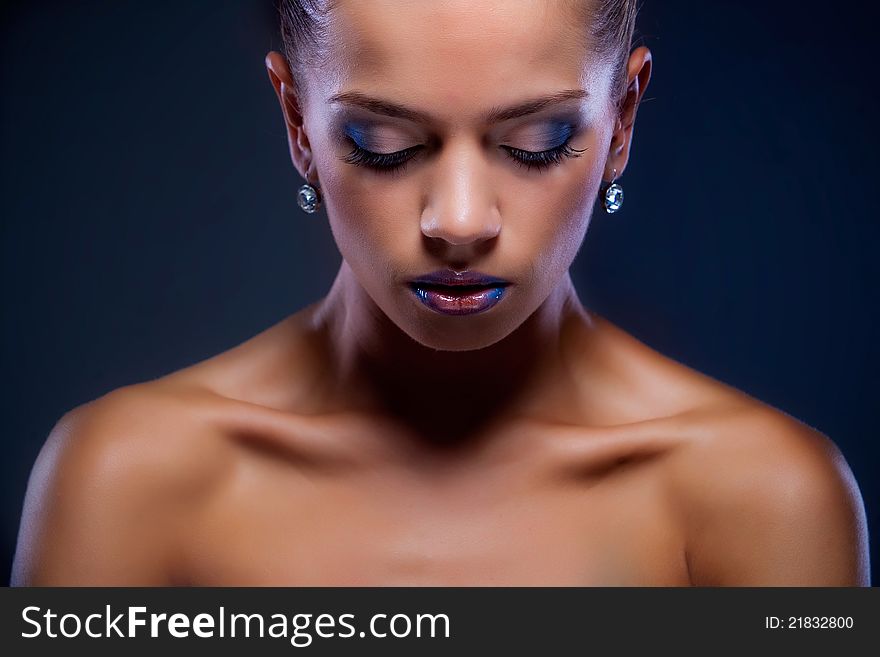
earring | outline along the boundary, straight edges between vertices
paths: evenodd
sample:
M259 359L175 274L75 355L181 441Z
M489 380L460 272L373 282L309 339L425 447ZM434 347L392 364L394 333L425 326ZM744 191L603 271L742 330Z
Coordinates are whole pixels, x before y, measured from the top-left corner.
M298 189L297 200L300 207L303 211L310 214L316 212L321 202L320 193L319 188L314 187L306 182Z
M624 198L623 190L622 186L614 182L617 176L617 170L614 168L611 181L605 189L603 198L605 211L609 214L617 212L622 206Z

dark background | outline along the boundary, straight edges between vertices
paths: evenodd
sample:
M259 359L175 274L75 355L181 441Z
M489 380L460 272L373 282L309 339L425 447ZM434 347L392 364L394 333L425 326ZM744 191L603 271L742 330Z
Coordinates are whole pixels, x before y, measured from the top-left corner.
M66 410L124 384L156 377L227 349L324 295L341 261L323 215L305 215L296 206L295 191L301 181L289 161L281 115L262 63L267 50L280 46L270 2L263 0L162 1L5 2L0 12L0 219L2 258L2 504L0 508L0 566L7 582L29 468L53 424ZM878 225L870 191L878 175L875 30L870 4L786 1L697 2L646 0L638 30L655 55L655 73L638 116L631 162L621 181L627 193L624 209L612 217L598 211L572 272L584 301L656 349L780 408L827 434L842 449L862 489L872 534L872 566L877 562L878 476L876 294Z

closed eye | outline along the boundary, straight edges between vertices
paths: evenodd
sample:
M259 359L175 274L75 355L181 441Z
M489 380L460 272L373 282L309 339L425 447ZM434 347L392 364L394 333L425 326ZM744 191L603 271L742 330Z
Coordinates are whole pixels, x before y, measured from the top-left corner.
M542 170L554 165L561 164L564 158L569 157L575 158L579 156L588 149L575 149L570 145L571 137L562 144L554 148L538 152L527 151L508 146L504 146L505 150L518 165L526 167L528 170L535 169Z
M403 150L385 154L372 152L361 147L352 140L349 140L353 147L351 152L344 157L344 161L357 166L362 166L382 172L400 172L406 165L425 146L419 145ZM571 136L565 142L551 149L537 152L520 149L509 146L501 146L505 151L519 166L529 169L544 170L553 165L561 164L565 157L578 157L588 149L575 149L571 147Z
M399 170L424 147L421 145L414 146L407 149L386 154L377 153L364 149L351 140L353 149L348 155L343 158L348 163L373 169L388 172Z

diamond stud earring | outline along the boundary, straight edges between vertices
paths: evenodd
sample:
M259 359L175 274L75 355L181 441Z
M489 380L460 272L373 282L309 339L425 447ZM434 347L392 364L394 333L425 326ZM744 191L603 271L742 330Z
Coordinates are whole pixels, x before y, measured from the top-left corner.
M309 184L304 184L298 189L297 200L300 208L305 212L310 214L316 212L321 202L319 189Z
M617 170L614 168L611 181L605 189L603 198L605 211L609 214L617 212L622 206L624 198L623 190L622 186L614 182L617 176Z

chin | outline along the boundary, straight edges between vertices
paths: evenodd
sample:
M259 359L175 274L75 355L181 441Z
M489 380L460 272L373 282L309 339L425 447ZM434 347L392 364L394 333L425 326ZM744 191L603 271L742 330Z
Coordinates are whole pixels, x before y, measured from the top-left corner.
M434 334L417 336L410 333L410 336L423 346L438 351L461 352L480 350L486 348L508 336L513 331L508 331L493 335L481 332L477 334L473 331L468 331L464 334L454 335L448 332L441 335Z
M446 316L437 314L427 310L408 311L398 320L391 319L397 326L412 339L426 348L441 351L459 352L472 351L486 348L502 340L512 333L523 322L511 319L512 314L508 309L494 308L484 313L458 316Z

